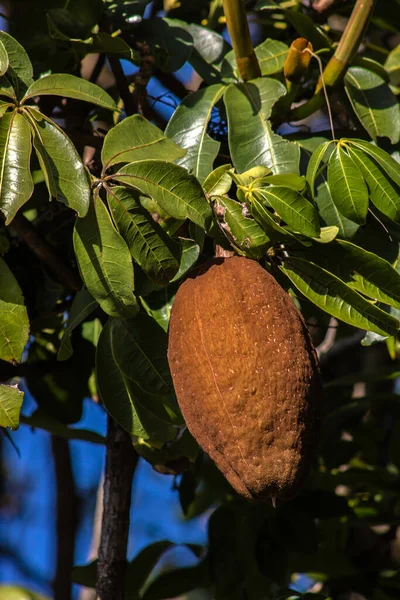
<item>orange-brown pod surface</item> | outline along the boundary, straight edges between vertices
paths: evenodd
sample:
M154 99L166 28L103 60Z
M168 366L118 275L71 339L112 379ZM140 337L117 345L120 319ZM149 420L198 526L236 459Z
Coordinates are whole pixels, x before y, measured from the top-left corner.
M179 287L172 310L169 333L168 358L178 401L190 432L215 463L237 492L248 498L289 497L294 494L304 478L313 455L318 429L318 416L321 397L321 382L317 358L304 320L291 299L270 274L256 262L242 257L213 260L198 269Z

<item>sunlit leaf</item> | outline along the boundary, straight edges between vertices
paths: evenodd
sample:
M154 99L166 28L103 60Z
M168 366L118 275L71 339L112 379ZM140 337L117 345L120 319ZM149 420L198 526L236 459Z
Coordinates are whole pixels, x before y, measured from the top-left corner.
M182 167L165 161L155 160L144 160L139 162L131 163L120 169L113 178L122 183L135 188L154 199L170 216L180 220L188 218L205 229L211 217L211 209L207 202L200 184L197 179Z
M234 170L231 164L226 164L218 167L208 175L206 179L203 184L203 188L207 196L210 197L213 195L222 195L228 193L232 185L232 179L229 172Z
M328 184L333 201L342 215L353 221L361 224L365 223L368 207L368 189L361 173L357 165L342 147L338 146L330 158L328 168Z
M400 44L394 48L390 53L387 58L384 64L385 69L389 75L392 85L396 86L400 85Z
M134 287L133 268L129 249L124 240L116 230L109 214L101 199L97 198L94 204L92 204L87 215L83 218L77 219L73 236L75 252L82 277L89 291L105 312L111 316L129 317L137 313L139 307L133 292Z
M260 78L250 82L233 84L229 85L224 95L224 101L228 118L229 134L229 146L234 166L239 173L245 171L255 166L263 165L272 169L274 174L283 173L298 173L300 152L299 147L296 143L289 142L273 132L269 119L272 107L277 100L285 94L286 90L284 86L276 80L268 78Z
M32 97L43 95L55 95L82 100L113 111L117 111L118 109L113 99L100 87L84 79L65 73L55 74L47 75L39 79L30 85L23 98L24 102Z
M8 385L0 384L0 427L8 427L12 429L16 429L19 427L20 415L20 411L25 393L18 389L17 385Z
M386 152L377 146L367 141L356 139L342 140L347 145L351 145L355 146L372 157L395 183L400 186L400 175L399 164Z
M393 143L397 143L400 138L400 129L399 108L397 99L384 79L375 73L364 68L360 67L350 67L347 71L345 77L345 89L355 112L358 118L371 137L375 140L379 137L388 137Z
M37 111L31 109L28 114L32 132L34 145L50 196L65 204L77 212L80 217L85 216L89 208L90 188L88 177L81 159L74 145L63 131L52 121Z
M267 39L255 48L255 53L258 59L260 66L262 75L265 76L281 71L284 65L288 51L288 46L284 43L277 40Z
M328 148L331 147L331 152L335 149L331 141L321 143L313 153L308 163L307 169L306 178L311 190L312 194L314 198L314 191L315 181L319 172L320 168L323 168L324 161L327 157L328 152Z
M184 156L186 152L171 140L157 127L139 115L134 115L124 119L109 131L105 137L101 155L104 170L115 164L122 163L128 163L149 158L173 161Z
M180 250L179 244L168 236L160 226L143 207L135 196L133 190L118 186L109 189L107 198L113 218L121 235L125 240L134 259L152 281L161 285L166 285L177 273L179 268Z
M6 218L6 224L10 223L20 208L31 197L33 190L33 182L30 170L31 142L31 134L29 124L22 114L15 111L5 114L0 120L0 208Z
M177 108L170 120L166 129L166 135L187 151L186 155L181 158L176 162L191 172L202 182L213 169L213 163L218 153L220 144L212 139L207 133L208 124L213 107L223 95L225 88L222 84L216 84L201 89L187 96Z
M396 335L399 328L399 322L388 314L366 300L337 277L326 270L310 261L299 258L289 257L280 267L302 294L321 309L331 315L355 327L376 332L383 335Z
M0 359L6 361L19 363L21 361L22 353L28 341L29 333L29 322L22 292L16 279L4 260L0 258Z
M18 42L11 36L3 31L0 31L0 41L3 45L8 55L9 67L7 71L7 80L9 80L13 86L15 90L17 98L21 99L27 88L33 82L33 70L32 65L27 53L21 44Z
M230 49L229 45L222 35L210 29L191 23L186 28L193 38L193 47L189 58L189 62L200 76L208 84L212 84L220 80L220 69L224 56Z
M7 52L4 45L2 41L0 39L0 76L4 75L6 72L9 66L9 61Z

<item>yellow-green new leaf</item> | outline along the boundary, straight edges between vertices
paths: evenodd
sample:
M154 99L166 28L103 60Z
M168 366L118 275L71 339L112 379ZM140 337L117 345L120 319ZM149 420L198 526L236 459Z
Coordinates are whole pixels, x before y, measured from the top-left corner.
M0 359L11 362L20 362L24 348L28 341L29 333L29 322L22 292L16 279L4 260L0 258Z
M135 188L154 199L165 212L176 219L188 219L205 229L211 219L211 210L199 181L184 168L166 161L156 160L145 160L128 164L113 175L113 179Z
M32 129L34 146L45 180L50 196L65 204L77 212L80 217L85 216L89 208L90 188L88 177L81 159L74 145L62 130L52 121L35 110L29 110L29 120Z
M73 235L74 247L81 275L89 291L105 312L111 316L118 317L132 317L140 310L133 292L134 288L134 277L132 261L128 246L114 226L109 213L102 201L98 196L85 217L77 219Z
M161 159L171 161L181 158L186 155L186 150L180 147L173 141L166 136L163 131L139 115L134 115L124 119L109 131L105 137L101 155L104 169L108 169L112 165L120 163L128 163L146 159Z
M32 194L34 187L30 169L31 143L31 131L28 123L24 116L18 112L14 111L3 115L0 121L0 208L6 218L6 226L10 223L21 206L25 204Z
M267 39L256 47L255 51L261 70L262 76L270 75L282 71L288 52L288 47L285 43L272 39Z
M300 258L288 257L280 268L304 296L324 311L342 321L356 327L383 335L396 335L399 329L399 321L366 300L359 294L334 275L321 267L307 260Z
M32 97L43 95L55 95L82 100L113 111L118 111L118 108L113 99L100 87L88 81L70 74L63 73L61 74L55 74L47 75L39 79L30 85L23 98L24 102Z
M14 430L19 427L19 422L20 412L24 396L24 392L18 389L17 385L2 385L0 387L0 427L8 427Z
M338 146L335 151L330 157L328 169L328 183L333 202L337 207L341 214L356 223L365 224L368 208L368 189L361 172L357 165L342 147Z

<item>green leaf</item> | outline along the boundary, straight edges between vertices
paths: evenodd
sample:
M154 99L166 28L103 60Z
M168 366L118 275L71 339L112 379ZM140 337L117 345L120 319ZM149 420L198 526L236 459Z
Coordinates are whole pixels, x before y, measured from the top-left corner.
M152 443L157 443L161 445L165 442L174 438L177 429L164 421L159 419L152 413L137 398L133 382L122 373L116 361L111 336L112 319L102 329L97 347L96 356L96 373L97 387L104 406L111 416L131 435L148 440ZM116 339L117 349L120 342Z
M35 593L25 588L19 586L9 585L0 585L0 600L51 600L50 597Z
M336 226L326 226L328 227L323 227L321 228L320 237L317 237L313 238L316 242L324 244L327 244L333 241L337 236L339 232L339 228Z
M72 356L73 352L71 341L71 336L73 331L77 327L95 310L98 305L97 301L93 297L88 290L84 289L76 293L70 309L67 323L61 342L57 357L59 361L66 360Z
M200 246L194 241L190 239L179 238L182 250L180 263L179 270L171 281L171 283L177 281L183 277L194 265L197 261L199 257L200 253Z
M314 198L314 193L315 181L318 175L320 168L321 163L326 161L327 155L327 151L329 147L334 142L328 141L320 144L312 154L307 167L306 179L310 187L312 194ZM334 151L334 146L332 146L330 154Z
M204 561L192 567L182 568L162 573L151 583L144 593L142 600L163 600L169 598L174 598L186 594L192 590L202 588L208 588L210 585L208 565L208 561Z
M208 175L206 179L203 184L203 189L207 197L211 197L214 195L222 195L228 193L232 185L232 178L229 173L234 170L231 164L226 164L218 167Z
M355 327L376 332L383 335L396 335L399 328L399 322L389 315L369 302L334 275L310 261L299 258L289 257L280 268L300 291L303 295L325 312Z
M101 199L98 196L91 206L87 215L76 222L73 236L74 248L82 278L93 297L97 300L104 311L111 316L129 317L134 315L138 312L139 306L133 293L134 287L133 268L129 249L122 237L115 229L110 216Z
M248 202L251 214L254 218L262 227L270 239L276 242L279 241L281 242L288 238L294 239L295 237L292 233L279 225L274 219L272 214L268 209L269 204L259 192L251 192L248 197Z
M229 45L223 37L218 33L207 28L192 23L186 27L193 39L193 47L189 58L189 62L200 76L209 85L213 84L221 79L220 71L222 62L225 55L230 49Z
M139 552L139 554L128 564L127 568L125 584L125 600L138 600L140 597L140 592L154 568L164 553L176 545L172 542L168 541L159 541L149 545Z
M263 230L255 220L246 215L246 206L239 203L224 196L218 196L214 198L214 211L219 221L220 226L224 234L232 245L236 247L249 257L258 259L265 255L267 250L271 245L270 240Z
M93 431L79 428L72 428L57 420L49 415L45 414L44 411L38 411L29 416L21 416L20 422L35 429L36 428L41 429L59 437L69 440L77 440L89 442L94 444L103 445L105 444L105 437Z
M14 111L3 115L0 122L0 208L6 218L6 226L10 223L18 211L32 195L34 187L30 169L31 143L31 134L29 124L21 113Z
M294 232L302 233L307 236L315 237L319 236L320 230L318 214L314 206L304 197L293 189L279 186L272 186L265 188L254 187L253 191L265 200L287 224Z
M147 314L154 319L163 330L167 333L173 303L175 296L177 285L171 285L158 291L154 292L145 298L141 297L140 300Z
M178 70L190 59L193 43L193 39L189 32L182 26L179 20L164 18L158 18L156 19L143 19L133 30L135 39L139 41L145 42L151 47L151 54L154 58L156 67L160 68L164 72L174 72Z
M29 335L29 322L22 292L16 279L4 260L0 258L0 359L10 362L15 362L20 363L23 351L28 341Z
M85 565L78 565L73 567L71 574L72 581L76 584L90 588L96 588L97 577L98 561L97 559Z
M384 214L395 222L400 223L400 188L391 182L387 177L382 169L370 156L353 145L346 145L351 156L361 172L368 187L370 199L380 212Z
M84 217L89 209L90 187L87 173L80 157L74 145L67 136L54 122L35 110L27 109L32 132L34 145L50 196L70 207L77 212L80 217Z
M256 187L261 187L261 184L265 184L269 185L286 187L299 192L304 192L306 185L306 180L304 176L300 176L295 174L291 174L287 174L277 175L268 175L260 179L263 179L259 181L257 180L253 182Z
M171 140L166 137L160 129L139 115L134 115L124 119L109 131L105 137L101 155L104 171L114 164L123 163L128 163L150 158L172 161L185 156L186 152Z
M345 89L354 110L358 118L371 137L375 140L379 137L388 137L393 143L397 143L400 138L400 128L399 107L397 99L384 79L375 73L361 67L350 67L345 76Z
M177 108L171 118L166 129L166 135L175 141L181 147L187 149L186 155L177 162L191 172L202 182L213 169L213 163L218 153L220 144L212 139L206 132L213 107L223 95L225 88L222 84L215 84L201 89L187 96Z
M262 76L270 75L282 71L288 52L288 46L284 43L277 40L267 39L255 48L255 52L261 69Z
M392 85L396 86L400 86L400 44L391 51L386 60L384 64L384 67L389 75Z
M250 82L233 84L228 86L224 95L229 131L229 146L234 166L238 172L246 171L253 167L262 165L272 169L274 174L283 173L298 173L300 150L298 144L287 141L273 132L269 119L272 107L276 101L286 93L285 87L277 80L266 78L260 78Z
M31 62L23 46L16 41L13 37L3 31L0 31L0 41L3 45L8 56L9 66L7 73L7 78L12 84L15 90L17 99L21 99L27 88L33 82L33 71Z
M177 274L179 267L180 251L179 244L167 235L158 223L154 221L146 209L142 206L132 189L117 186L108 189L107 200L115 223L121 235L125 240L133 258L151 280L160 285L166 285Z
M20 411L25 393L18 389L18 385L6 385L0 384L0 427L8 427L14 430L19 427L20 417Z
M155 160L146 160L138 162L131 163L122 168L112 177L122 183L133 187L152 198L172 217L179 219L189 219L200 226L206 228L211 217L211 209L207 202L200 184L197 179L182 167L165 161Z
M43 95L56 95L69 98L72 98L88 102L109 110L118 111L118 108L112 98L100 87L86 80L66 73L56 74L47 75L39 79L30 85L23 98L24 102L32 97Z
M0 39L0 76L4 75L6 72L9 66L9 61L7 52L4 45L2 41Z
M313 47L314 51L324 49L328 49L332 47L332 42L323 30L323 29L315 25L315 24L311 18L299 10L285 10L285 17L294 27L300 36L310 41Z
M377 146L363 140L355 139L343 140L346 145L352 145L358 147L364 152L371 156L395 183L400 186L400 176L399 163L395 160L386 152Z
M368 189L364 180L362 174L356 164L342 147L338 146L333 154L331 155L328 167L328 183L333 202L337 207L340 213L352 221L361 224L365 223L368 209Z

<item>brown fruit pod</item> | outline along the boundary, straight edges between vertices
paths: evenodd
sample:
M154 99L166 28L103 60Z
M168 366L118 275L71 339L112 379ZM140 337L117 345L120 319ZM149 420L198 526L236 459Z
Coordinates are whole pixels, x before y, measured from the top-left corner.
M290 297L279 285L274 278L255 261L240 257L213 260L198 269L179 287L172 310L169 333L168 358L178 401L190 432L238 493L250 499L287 498L295 494L304 479L313 456L318 430L318 418L322 389L317 357L304 321Z

